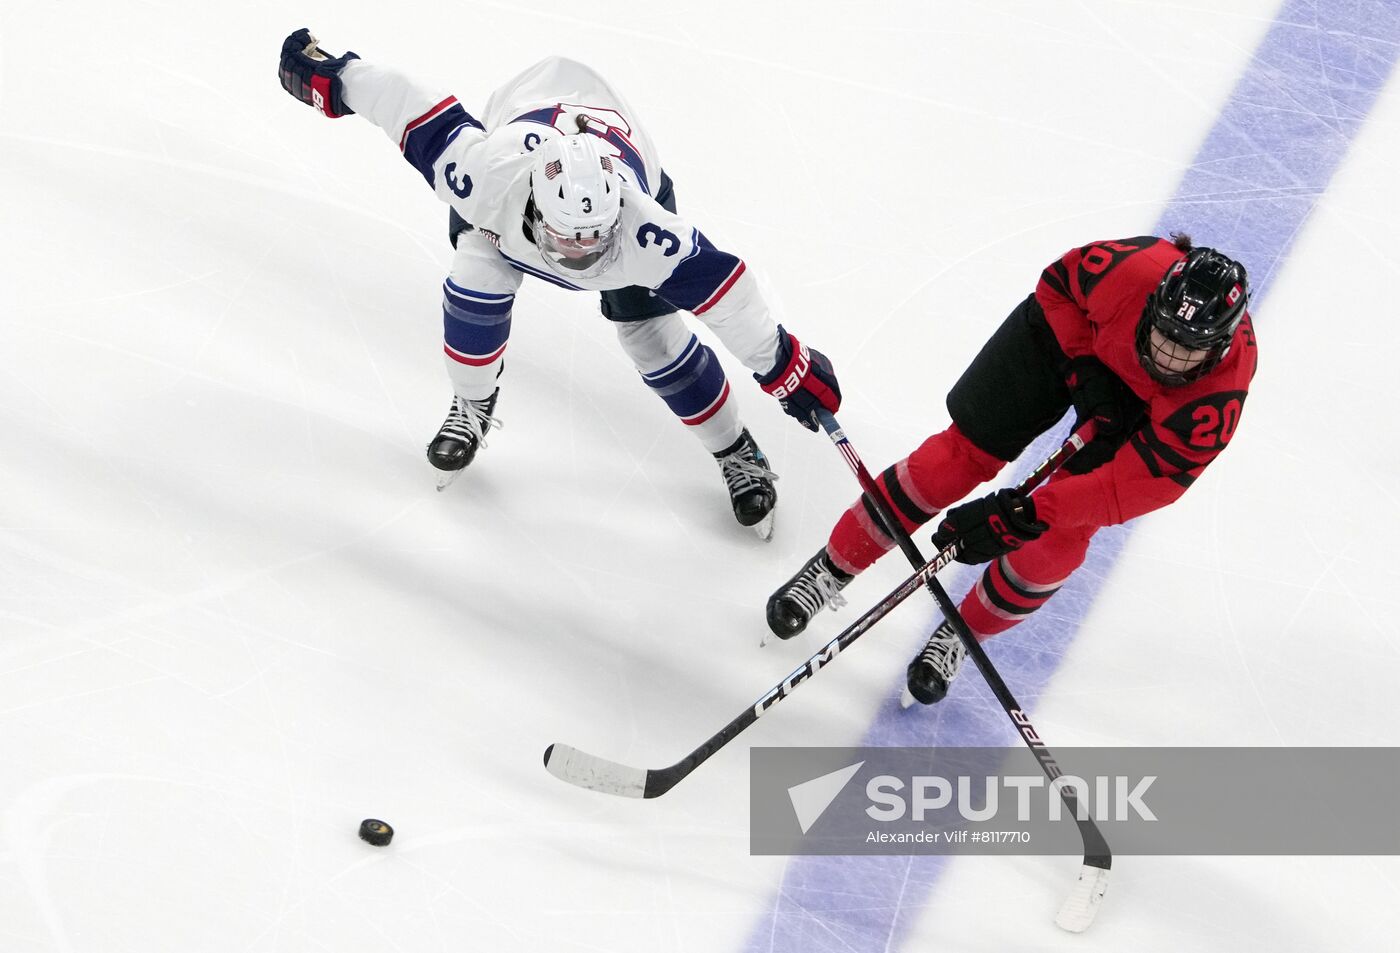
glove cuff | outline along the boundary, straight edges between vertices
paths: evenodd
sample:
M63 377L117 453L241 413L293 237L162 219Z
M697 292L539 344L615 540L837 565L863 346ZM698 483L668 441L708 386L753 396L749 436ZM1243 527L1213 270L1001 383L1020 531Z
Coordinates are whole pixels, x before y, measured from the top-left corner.
M810 353L796 338L779 325L777 330L778 336L778 346L774 366L768 374L762 375L755 374L754 378L765 392L782 400L798 389L810 370L811 362Z
M1036 503L1033 497L1011 488L1005 488L997 492L998 501L1003 514L1012 527L1019 532L1028 533L1042 532L1049 527L1037 519Z

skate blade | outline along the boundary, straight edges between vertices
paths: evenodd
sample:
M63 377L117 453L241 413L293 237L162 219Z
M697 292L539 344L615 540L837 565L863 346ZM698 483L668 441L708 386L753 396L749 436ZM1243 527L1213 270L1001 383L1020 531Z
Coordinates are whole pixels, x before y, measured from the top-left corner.
M774 513L770 511L761 521L749 527L762 541L771 541L774 531Z
M906 686L902 691L900 702L901 708L906 710L916 705L917 701Z
M456 470L454 471L441 471L436 485L437 491L441 492L451 485L464 470Z

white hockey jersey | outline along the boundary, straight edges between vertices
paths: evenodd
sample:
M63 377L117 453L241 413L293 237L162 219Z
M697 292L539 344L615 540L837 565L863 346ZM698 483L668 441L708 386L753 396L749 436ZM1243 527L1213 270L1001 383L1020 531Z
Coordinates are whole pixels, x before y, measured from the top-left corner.
M526 274L569 289L598 291L640 286L702 319L733 354L758 375L773 370L777 349L776 328L754 278L740 258L716 248L700 231L653 199L662 175L655 148L624 99L588 66L554 56L530 67L490 96L481 121L466 112L455 97L419 86L397 71L354 59L341 72L346 103L358 114L382 128L438 195L472 227L457 240L457 252L445 287L446 305L477 324L497 327L497 334L473 333L459 354L448 340L449 355L461 363L479 366L495 363L504 349L514 295ZM529 198L532 151L548 138L579 133L579 116L587 117L586 131L601 138L618 162L623 186L619 257L603 274L589 278L562 278L547 267L526 230L523 214Z

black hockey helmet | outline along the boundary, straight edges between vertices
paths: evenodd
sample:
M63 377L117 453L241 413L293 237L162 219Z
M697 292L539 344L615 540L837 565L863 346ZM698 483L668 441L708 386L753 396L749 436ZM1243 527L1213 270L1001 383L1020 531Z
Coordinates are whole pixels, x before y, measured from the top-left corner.
M1149 297L1137 330L1136 347L1140 363L1149 374L1162 383L1177 385L1196 380L1220 363L1228 351L1234 334L1245 314L1250 293L1246 271L1242 265L1213 248L1191 248L1184 259L1173 264Z

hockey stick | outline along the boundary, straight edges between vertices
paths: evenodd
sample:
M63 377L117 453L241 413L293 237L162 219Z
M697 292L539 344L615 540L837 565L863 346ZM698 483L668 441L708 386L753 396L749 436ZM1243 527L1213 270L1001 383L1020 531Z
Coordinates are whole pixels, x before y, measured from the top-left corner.
M947 547L841 633L708 740L672 766L658 769L635 768L590 754L564 744L551 744L544 753L544 766L558 778L579 787L624 797L651 798L662 796L791 693L911 595L956 557L956 545ZM1037 486L1092 437L1092 422L1073 434L1018 486L1025 493Z
M1070 932L1083 932L1091 925L1105 890L1112 857L1105 838L1090 818L1081 814L1073 788L1067 785L1058 785L1060 795L1078 825L1084 844L1083 864L1074 889L1062 905L1056 919L1057 925ZM1054 757L970 630L941 583L930 573L923 581L1019 733L1029 747L1052 784L1063 773ZM860 484L865 498L877 511L887 531L915 567L925 562L916 545L891 512L869 472L832 414L819 410L815 415L847 462ZM1093 421L1088 421L1070 440L1087 432L1083 442L1091 440L1095 431Z

